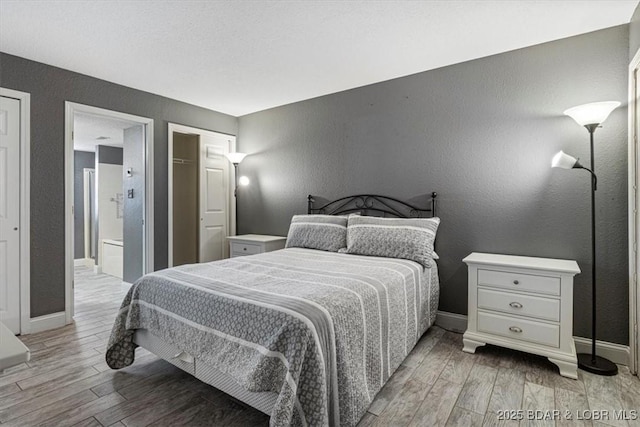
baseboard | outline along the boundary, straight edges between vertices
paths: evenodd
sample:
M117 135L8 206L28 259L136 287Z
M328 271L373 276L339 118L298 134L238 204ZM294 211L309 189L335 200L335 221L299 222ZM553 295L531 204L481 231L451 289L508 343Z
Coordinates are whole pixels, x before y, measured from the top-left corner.
M65 312L59 312L45 315L30 319L30 333L36 333L65 326L66 320Z
M625 365L629 366L630 356L630 350L628 346L596 340L596 350L597 354L608 359L617 364ZM467 316L450 312L438 311L435 324L447 330L462 333L467 329ZM591 353L591 339L580 337L574 337L574 339L577 353Z
M467 316L459 314L441 311L438 311L435 323L438 326L444 329L460 333L464 333L467 328Z
M627 346L609 342L596 340L596 354L608 359L617 364L625 365L629 366L630 356L630 351L629 346ZM591 346L592 342L591 339L580 337L574 337L575 344L577 353L591 353Z
M80 258L78 259L74 259L74 267L85 266L87 263L87 259L85 258Z

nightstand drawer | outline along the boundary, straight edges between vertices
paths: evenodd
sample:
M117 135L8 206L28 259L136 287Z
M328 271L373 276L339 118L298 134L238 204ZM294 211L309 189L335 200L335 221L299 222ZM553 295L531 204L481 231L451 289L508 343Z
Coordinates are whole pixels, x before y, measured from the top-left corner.
M528 274L489 270L485 269L478 269L477 274L478 286L491 286L537 293L555 295L560 295L560 277L555 277L541 276Z
M257 254L262 252L262 246L258 245L250 244L239 242L232 242L231 246L231 250L232 254L236 256L241 255L248 255Z
M479 288L478 291L478 308L499 311L515 315L533 317L553 321L560 321L560 300L557 299L531 296Z
M477 316L478 331L511 338L558 348L559 346L560 326L504 315L495 314L482 311L478 311Z

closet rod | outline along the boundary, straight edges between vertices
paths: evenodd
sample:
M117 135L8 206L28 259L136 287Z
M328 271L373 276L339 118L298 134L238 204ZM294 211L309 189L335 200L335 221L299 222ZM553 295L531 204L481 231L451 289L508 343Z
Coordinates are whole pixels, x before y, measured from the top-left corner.
M174 158L173 161L173 163L178 164L191 164L196 163L192 160L178 158Z

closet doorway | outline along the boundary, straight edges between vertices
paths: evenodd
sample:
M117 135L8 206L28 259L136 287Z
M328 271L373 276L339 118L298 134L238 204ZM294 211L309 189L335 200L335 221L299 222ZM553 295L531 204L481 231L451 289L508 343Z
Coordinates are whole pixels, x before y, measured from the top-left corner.
M234 182L233 171L224 154L235 150L235 136L174 124L169 124L168 134L169 174L168 184L169 266L214 261L228 257L228 246L226 237L235 233L235 204L230 183Z

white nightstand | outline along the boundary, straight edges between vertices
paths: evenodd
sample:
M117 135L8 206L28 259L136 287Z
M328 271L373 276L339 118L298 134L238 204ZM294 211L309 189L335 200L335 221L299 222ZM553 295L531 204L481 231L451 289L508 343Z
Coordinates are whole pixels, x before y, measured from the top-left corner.
M477 347L488 343L544 356L559 367L560 374L577 380L577 362L575 346L572 334L573 306L573 276L581 272L576 261L478 253L472 253L463 260L468 266L469 279L468 290L468 327L463 337L465 352L474 353Z
M284 248L286 241L286 237L278 236L249 234L245 235L231 236L227 237L230 243L230 258L241 256L250 255L273 251Z
M30 360L30 351L4 324L0 322L0 342L2 345L0 348L0 373L2 373L4 369L26 362Z

